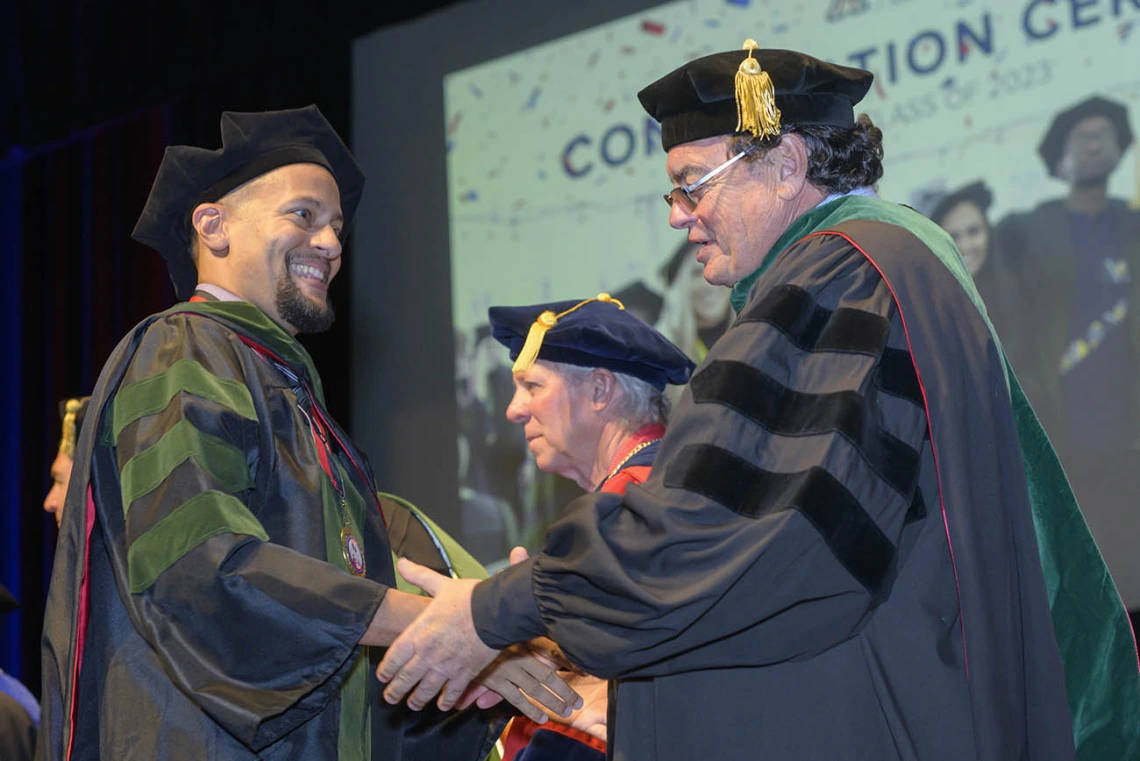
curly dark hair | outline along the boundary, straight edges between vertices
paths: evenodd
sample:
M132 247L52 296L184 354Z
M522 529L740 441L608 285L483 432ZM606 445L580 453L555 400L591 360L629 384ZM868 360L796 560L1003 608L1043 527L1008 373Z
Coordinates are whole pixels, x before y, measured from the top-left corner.
M860 187L874 185L882 176L882 131L872 123L871 119L864 113L857 118L855 126L849 129L826 125L789 125L775 138L758 139L748 135L732 136L729 141L730 155L745 149L752 152L743 160L752 161L760 159L779 143L785 134L797 134L803 139L809 152L809 165L807 180L816 187L828 193L844 193Z

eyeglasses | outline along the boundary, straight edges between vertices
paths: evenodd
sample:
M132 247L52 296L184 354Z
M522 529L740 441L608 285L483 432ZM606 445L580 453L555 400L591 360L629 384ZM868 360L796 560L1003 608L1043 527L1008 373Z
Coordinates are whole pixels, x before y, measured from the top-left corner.
M666 203L671 207L677 202L686 213L692 213L700 199L693 196L693 191L704 185L713 178L724 171L751 151L745 150L738 153L691 184L673 188L670 192L663 196Z

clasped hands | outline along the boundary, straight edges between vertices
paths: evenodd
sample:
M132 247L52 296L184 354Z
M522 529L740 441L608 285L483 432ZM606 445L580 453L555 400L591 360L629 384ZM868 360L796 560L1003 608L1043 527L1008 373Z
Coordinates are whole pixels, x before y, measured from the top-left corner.
M556 673L557 663L551 655L541 655L532 647L517 644L500 652L484 644L475 629L471 611L472 590L478 582L472 579L452 579L402 558L397 566L401 576L433 597L432 602L396 639L388 649L376 673L378 678L387 685L383 695L386 701L394 705L406 699L411 709L420 710L438 694L437 706L442 710L462 709L474 704L487 709L502 699L536 722L544 723L548 718L539 705L564 718L582 705L582 700Z

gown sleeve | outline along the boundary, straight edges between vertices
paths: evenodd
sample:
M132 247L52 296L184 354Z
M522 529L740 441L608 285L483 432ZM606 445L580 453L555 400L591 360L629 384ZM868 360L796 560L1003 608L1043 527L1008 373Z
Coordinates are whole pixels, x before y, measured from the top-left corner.
M898 542L915 500L926 425L921 393L892 294L863 256L840 238L822 237L796 244L777 260L729 331L714 345L676 409L647 484L630 487L625 495L591 494L576 500L566 517L550 529L541 554L486 581L474 590L473 609L477 629L486 643L496 647L547 632L579 667L598 676L652 676L718 666L760 665L808 657L851 637L890 589L898 563Z

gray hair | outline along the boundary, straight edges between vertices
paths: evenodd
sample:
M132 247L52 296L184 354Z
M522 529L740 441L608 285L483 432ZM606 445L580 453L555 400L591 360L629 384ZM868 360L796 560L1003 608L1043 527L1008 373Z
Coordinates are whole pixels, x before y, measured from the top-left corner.
M669 400L664 393L645 381L621 372L608 371L612 373L621 392L616 399L611 413L614 418L625 421L632 431L644 426L654 424L667 425L671 405ZM579 389L583 386L594 369L565 363L550 362L572 388Z

